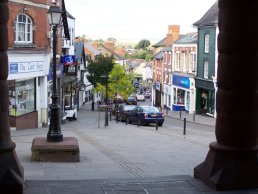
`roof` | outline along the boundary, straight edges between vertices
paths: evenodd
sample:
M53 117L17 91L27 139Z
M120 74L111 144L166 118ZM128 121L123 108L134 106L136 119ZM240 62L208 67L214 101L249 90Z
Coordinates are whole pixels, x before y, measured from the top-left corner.
M162 60L163 58L163 53L164 49L161 50L154 55L153 54L153 59Z
M121 56L115 52L102 45L103 46L99 46L104 49L113 55L115 59L119 60L123 60L125 58Z
M79 59L79 60L83 57L84 51L84 43L82 42L75 42L74 45L75 43L74 47L75 45L75 58Z
M184 35L173 44L186 44L193 43L197 43L198 35L197 37L197 32L191 32L193 33L188 33L185 35Z
M95 55L99 55L102 53L99 51L88 42L84 42L84 48L86 48L92 53Z
M71 18L72 19L76 19L67 11L66 10L67 17Z
M201 19L194 23L193 25L197 27L206 26L216 26L218 23L218 1L216 1L207 12L203 15Z
M151 46L154 47L165 47L166 45L166 37L164 38L157 43Z

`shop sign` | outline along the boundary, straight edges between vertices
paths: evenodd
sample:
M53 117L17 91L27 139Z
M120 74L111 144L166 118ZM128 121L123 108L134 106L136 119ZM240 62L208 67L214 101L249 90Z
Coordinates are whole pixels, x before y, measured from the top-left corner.
M188 77L179 76L175 75L173 75L172 84L173 85L189 89L190 87L190 81Z
M57 78L58 78L62 77L63 73L63 65L57 64L56 67L56 72ZM53 79L53 67L54 66L50 65L48 77L48 81L54 80Z
M171 95L171 86L164 84L164 93L169 94L167 95Z
M160 83L156 81L156 85L155 86L156 90L160 91Z
M35 62L31 61L33 62L21 62L13 63L9 63L9 74L26 73L33 72L44 71L44 62L42 61L33 61Z
M65 65L67 65L76 64L75 55L65 55L61 57L61 63Z

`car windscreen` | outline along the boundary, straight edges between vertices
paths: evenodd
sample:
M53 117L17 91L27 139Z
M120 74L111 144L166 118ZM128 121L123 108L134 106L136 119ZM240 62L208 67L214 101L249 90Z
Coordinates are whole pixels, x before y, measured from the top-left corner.
M159 109L155 107L150 107L152 106L148 107L142 107L144 112L151 112L155 113L159 112Z
M135 108L135 106L124 106L124 110L131 110Z

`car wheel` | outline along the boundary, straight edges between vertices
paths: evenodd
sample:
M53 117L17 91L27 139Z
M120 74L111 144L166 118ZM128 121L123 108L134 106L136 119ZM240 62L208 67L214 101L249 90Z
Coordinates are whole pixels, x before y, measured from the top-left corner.
M158 123L158 126L162 127L163 123Z

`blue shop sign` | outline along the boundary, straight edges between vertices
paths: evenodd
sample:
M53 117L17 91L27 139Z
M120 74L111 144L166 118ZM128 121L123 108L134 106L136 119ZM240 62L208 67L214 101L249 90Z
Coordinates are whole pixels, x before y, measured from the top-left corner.
M173 75L172 84L173 85L189 89L190 87L190 81L188 77L179 76L175 75Z
M75 55L65 55L61 57L61 63L65 65L67 65L76 64Z

